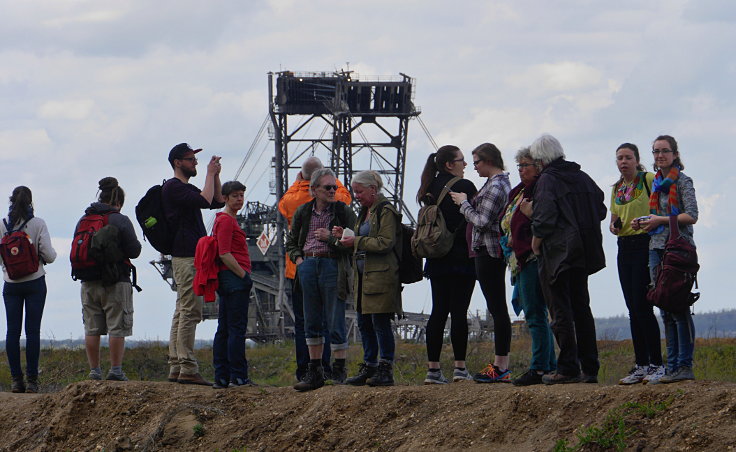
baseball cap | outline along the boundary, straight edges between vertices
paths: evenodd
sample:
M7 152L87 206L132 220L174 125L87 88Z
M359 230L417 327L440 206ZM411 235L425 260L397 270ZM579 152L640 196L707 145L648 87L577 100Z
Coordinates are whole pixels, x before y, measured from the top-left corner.
M173 166L173 161L176 159L182 159L187 153L191 152L195 154L203 150L201 149L193 149L186 143L180 143L175 146L171 149L169 155L168 160Z

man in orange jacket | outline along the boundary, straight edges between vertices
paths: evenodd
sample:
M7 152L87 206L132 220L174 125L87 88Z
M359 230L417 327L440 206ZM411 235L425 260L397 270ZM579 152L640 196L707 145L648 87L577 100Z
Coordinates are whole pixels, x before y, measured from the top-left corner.
M309 361L309 356L305 338L303 304L302 295L299 289L295 287L296 265L286 256L285 276L288 280L286 286L290 293L289 299L294 311L296 359L297 363L296 377L300 382L306 371ZM286 219L290 229L293 216L298 207L314 199L309 192L309 186L312 173L316 170L324 167L319 158L313 156L308 158L303 162L301 170L297 175L295 181L279 201L278 207L280 212ZM338 179L337 184L338 188L335 195L336 200L349 205L352 200L350 193ZM324 369L327 374L330 368L330 347L324 347L322 360ZM328 344L330 338L326 338Z

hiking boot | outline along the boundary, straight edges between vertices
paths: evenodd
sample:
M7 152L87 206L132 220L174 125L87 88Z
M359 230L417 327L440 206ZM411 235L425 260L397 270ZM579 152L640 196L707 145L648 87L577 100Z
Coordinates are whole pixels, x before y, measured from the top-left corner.
M39 383L38 376L30 376L29 374L27 381L26 393L38 393L39 391Z
M636 384L642 382L647 375L648 366L638 366L638 365L631 369L628 375L624 377L619 380L618 384L623 385L629 385Z
M666 368L662 365L656 366L650 365L647 370L647 375L643 379L642 384L658 384L661 378L666 375ZM655 380L658 383L654 383Z
M366 384L371 387L380 386L394 386L393 372L393 368L392 363L384 361L380 361L378 367L374 376L367 379Z
M88 379L91 380L102 380L102 375L100 370L96 369L91 369L88 375Z
M360 363L359 368L358 374L345 380L345 384L356 386L362 386L366 384L367 380L375 375L377 370L377 366L369 366L365 363Z
M530 369L519 377L512 380L512 384L515 386L528 386L533 385L542 384L542 378L543 374L538 374L536 370Z
M170 372L170 373L167 378L168 382L176 383L178 380L180 373L178 372Z
M214 383L212 384L212 388L215 389L225 389L229 387L229 382L227 379L217 378L216 376Z
M693 371L691 367L683 366L678 369L674 372L672 374L666 375L659 379L659 383L665 384L688 380L693 380L695 379Z
M465 381L469 380L473 380L472 376L467 369L467 368L462 370L455 368L453 371L453 382Z
M335 384L345 384L347 377L347 372L345 366L341 363L335 362L332 366L332 370L330 378Z
M203 378L199 373L191 374L181 374L180 372L177 382L181 384L190 384L197 385L212 386L212 383Z
M26 388L23 375L17 376L19 377L14 376L12 377L11 390L12 393L24 393L26 392Z
M306 391L315 390L324 386L324 375L322 365L313 365L311 362L308 366L307 372L302 380L293 386L294 389L301 392Z
M549 374L545 374L542 378L542 382L547 385L560 384L579 383L581 380L579 375L571 376L567 376L556 372Z
M503 370L492 364L488 364L482 371L476 374L473 378L474 381L478 383L491 383L502 382L507 383L511 382L511 371L507 369Z
M582 383L593 384L597 384L598 380L597 375L590 375L583 373L581 373L580 378L580 382Z
M242 379L244 378L235 378L230 381L229 386L231 388L242 386L256 386L258 385L248 378Z
M109 372L106 377L106 380L115 381L128 381L128 379L124 372L120 371L122 372L118 373Z
M425 385L436 384L448 384L447 378L445 378L440 369L429 369L425 378L424 383Z

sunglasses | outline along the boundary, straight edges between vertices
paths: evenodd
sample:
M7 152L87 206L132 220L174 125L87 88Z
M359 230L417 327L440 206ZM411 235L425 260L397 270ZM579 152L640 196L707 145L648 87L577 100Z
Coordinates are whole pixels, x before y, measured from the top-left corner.
M338 185L322 185L322 186L325 190L332 191L336 191L338 187L336 186Z

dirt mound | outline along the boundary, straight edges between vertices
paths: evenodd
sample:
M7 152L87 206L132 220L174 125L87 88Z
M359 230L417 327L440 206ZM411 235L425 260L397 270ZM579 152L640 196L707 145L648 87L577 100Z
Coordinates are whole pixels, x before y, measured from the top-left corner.
M4 420L0 451L104 450L109 451L183 450L260 451L289 450L489 450L500 446L513 450L551 450L562 439L575 446L580 436L611 430L614 437L619 430L626 448L634 450L736 450L736 384L697 381L670 385L624 387L579 384L559 386L518 388L505 384L482 385L466 382L440 386L400 386L389 388L330 386L308 393L297 393L290 388L254 387L222 390L157 382L90 382L73 383L57 394L0 394L0 419ZM588 445L585 450L603 450L598 446Z

